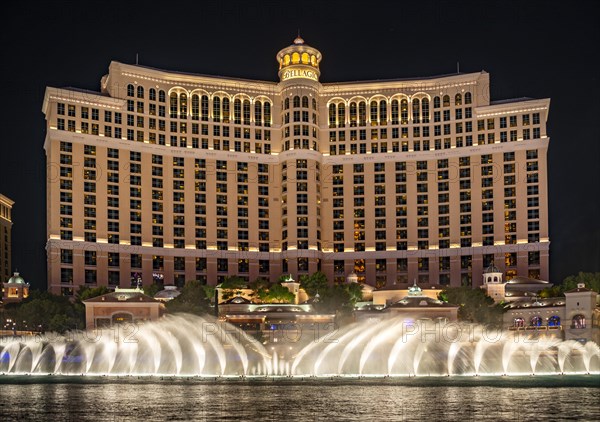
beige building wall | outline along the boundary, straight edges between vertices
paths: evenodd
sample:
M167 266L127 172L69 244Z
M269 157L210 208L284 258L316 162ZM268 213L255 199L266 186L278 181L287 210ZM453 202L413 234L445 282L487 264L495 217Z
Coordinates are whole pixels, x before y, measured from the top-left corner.
M12 247L12 239L11 235L12 227L12 218L11 214L14 201L5 196L0 193L0 284L7 282L12 275L11 263Z
M444 285L480 285L480 273L493 261L508 280L516 274L548 280L549 252L546 155L549 141L545 127L550 100L519 99L489 102L489 74L481 72L420 79L323 84L318 81L320 52L300 42L280 51L280 83L186 74L112 62L98 93L47 87L43 108L47 122L45 145L49 174L47 190L48 224L48 284L50 291L72 294L77 285L107 285L127 287L139 277L145 285L155 280L179 284L193 278L215 285L231 275L274 280L290 272L294 278L322 269L331 281L341 281L354 270L361 281L377 286L417 282Z
M86 313L86 330L92 330L98 328L106 328L106 326L97 326L98 320L105 321L112 324L112 318L116 315L130 315L133 323L152 321L157 321L160 317L160 303L118 303L111 302L107 303L85 303Z

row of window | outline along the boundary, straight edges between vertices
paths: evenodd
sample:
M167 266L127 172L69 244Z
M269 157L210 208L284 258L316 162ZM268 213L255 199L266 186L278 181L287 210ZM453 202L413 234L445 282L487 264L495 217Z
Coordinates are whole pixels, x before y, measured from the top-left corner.
M537 315L532 317L527 321L522 317L518 317L513 319L513 327L516 328L535 327L539 327L546 326L550 328L554 327L555 328L561 327L561 318L557 315L553 315L549 317L544 319L543 317ZM576 314L571 320L570 329L582 329L586 328L586 317L582 314Z
M376 273L375 287L380 288L386 285L388 280L387 273L389 269L396 273L396 283L408 283L408 258L397 258L393 268L389 268L391 261L384 259L376 259L372 264ZM364 282L367 267L365 259L357 259L352 261L334 260L334 279L340 282L344 282L344 275L347 270L347 264L352 265L353 272L358 276L360 282ZM233 260L219 257L216 261L216 269L218 273L227 273L234 270L238 274L247 274L250 269L250 260L245 258ZM61 264L70 266L61 266L61 284L73 284L73 250L61 250ZM107 258L108 270L108 285L120 285L120 253L110 253ZM96 251L88 251L85 256L84 280L86 284L95 284L97 280L97 271L94 267L97 263ZM449 285L451 264L449 257L440 257L435 259L439 272L434 284ZM460 267L462 284L470 286L472 281L472 255L460 256ZM130 276L130 281L133 286L141 280L142 260L142 255L133 254L129 256L131 269ZM173 264L175 284L182 286L186 268L186 257L174 257ZM428 283L432 258L418 258L417 265L419 283ZM153 255L152 261L153 279L163 282L164 256ZM306 273L309 269L309 258L304 258L282 260L282 266L283 272L287 272L291 263L295 261L299 272ZM197 272L196 276L206 283L207 258L198 257L194 259L192 270ZM258 270L260 274L269 275L271 260L258 260ZM534 268L529 270L528 274L534 278L539 278L539 269ZM321 261L317 259L317 270L321 269ZM485 255L484 261L490 261L490 255ZM514 270L508 270L507 273L514 273ZM580 323L576 328L583 328Z
M367 125L367 103L369 106L369 121L370 125L385 125L389 120L394 124L407 124L410 119L414 123L428 123L430 119L430 99L427 97L415 98L410 99L410 108L409 105L409 100L405 98L399 100L395 99L390 100L386 99L366 101L351 101L350 103L339 101L335 101L329 104L328 110L329 116L329 127L344 127L347 122L351 127ZM450 95L444 95L441 101L439 96L433 97L433 108L450 107ZM463 97L460 93L455 96L454 106L460 106L463 104ZM464 100L467 105L472 103L472 95L468 91L464 96ZM471 110L470 106L466 109Z

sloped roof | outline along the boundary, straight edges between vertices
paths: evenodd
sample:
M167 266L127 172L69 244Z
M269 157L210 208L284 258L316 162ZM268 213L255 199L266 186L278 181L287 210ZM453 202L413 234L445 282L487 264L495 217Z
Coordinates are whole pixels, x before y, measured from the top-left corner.
M556 297L554 298L547 298L534 300L530 299L523 299L510 302L503 308L507 309L535 308L552 307L565 306L565 297Z
M549 282L542 280L534 279L522 276L516 276L511 279L512 280L507 281L507 284L534 284L545 285L549 286L553 284Z
M422 308L426 307L431 308L456 308L460 307L440 300L433 299L429 297L425 296L408 296L390 305L386 306L386 308Z
M138 302L147 303L161 303L161 302L151 297L140 292L117 291L85 300L84 303L140 303Z
M225 301L220 303L220 305L225 304L248 304L253 303L249 300L241 296L235 296Z
M380 288L375 289L374 292L385 291L390 291L397 290L399 291L404 290L408 290L410 286L408 283L404 283L400 284L393 284L384 286ZM442 290L442 287L438 285L434 285L432 284L427 287L421 287L422 292L423 291L430 290ZM401 285L407 287L400 287Z
M583 287L577 287L577 288L569 290L570 291L565 291L565 293L570 293L587 292L592 292L593 290Z

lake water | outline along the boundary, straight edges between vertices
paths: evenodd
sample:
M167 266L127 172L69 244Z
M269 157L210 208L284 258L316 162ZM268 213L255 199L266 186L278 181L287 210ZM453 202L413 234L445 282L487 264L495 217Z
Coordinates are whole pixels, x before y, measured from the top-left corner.
M456 421L557 421L561 420L600 421L600 375L590 375L507 377L468 377L358 378L210 378L54 376L16 376L0 375L0 421L5 422L16 420L47 421L164 421L399 421L441 420Z

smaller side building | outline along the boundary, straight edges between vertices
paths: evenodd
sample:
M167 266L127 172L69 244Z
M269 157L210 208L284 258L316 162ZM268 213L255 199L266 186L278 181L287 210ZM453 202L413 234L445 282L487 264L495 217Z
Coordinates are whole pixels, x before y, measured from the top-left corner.
M579 284L577 288L565 292L565 319L568 325L565 331L565 339L572 339L582 341L592 340L600 345L600 328L597 321L598 315L598 295L596 292L586 288L584 284Z
M321 336L329 334L335 328L335 314L328 314L318 313L311 303L291 304L267 303L254 303L240 295L220 303L218 309L219 319L229 323L253 335L267 343L307 343L311 341L318 341Z
M521 299L510 302L505 306L506 311L504 315L504 326L510 330L541 331L566 340L576 340L584 343L588 341L600 342L600 309L598 301L600 297L595 291L585 288L585 284L579 284L577 288L565 292L565 297L551 298L544 299L538 298Z
M2 304L20 302L25 299L29 296L29 292L30 284L25 281L20 275L19 272L15 272L6 282L2 283Z
M372 292L372 304L378 306L385 306L396 302L408 296L410 291L415 286L410 286L406 288L401 288L397 285L393 285L384 287L377 289ZM436 301L439 294L442 290L441 286L432 285L427 288L421 289L421 294Z
M554 286L547 281L534 279L520 276L515 276L510 281L503 282L503 272L493 265L491 265L483 271L483 282L480 287L485 290L487 295L494 299L495 303L509 302L534 297L542 290Z
M404 317L405 320L429 320L438 323L445 323L457 321L457 317L459 306L447 303L432 297L429 290L422 290L419 286L415 283L407 290L407 295L400 299L382 304L376 304L374 299L373 306L366 306L355 311L355 317L357 321L366 320L374 320L395 317Z
M114 292L89 299L84 301L86 312L86 329L106 328L111 327L117 324L128 323L140 323L157 320L165 313L165 307L164 303L145 294L141 288L127 289L116 288Z

